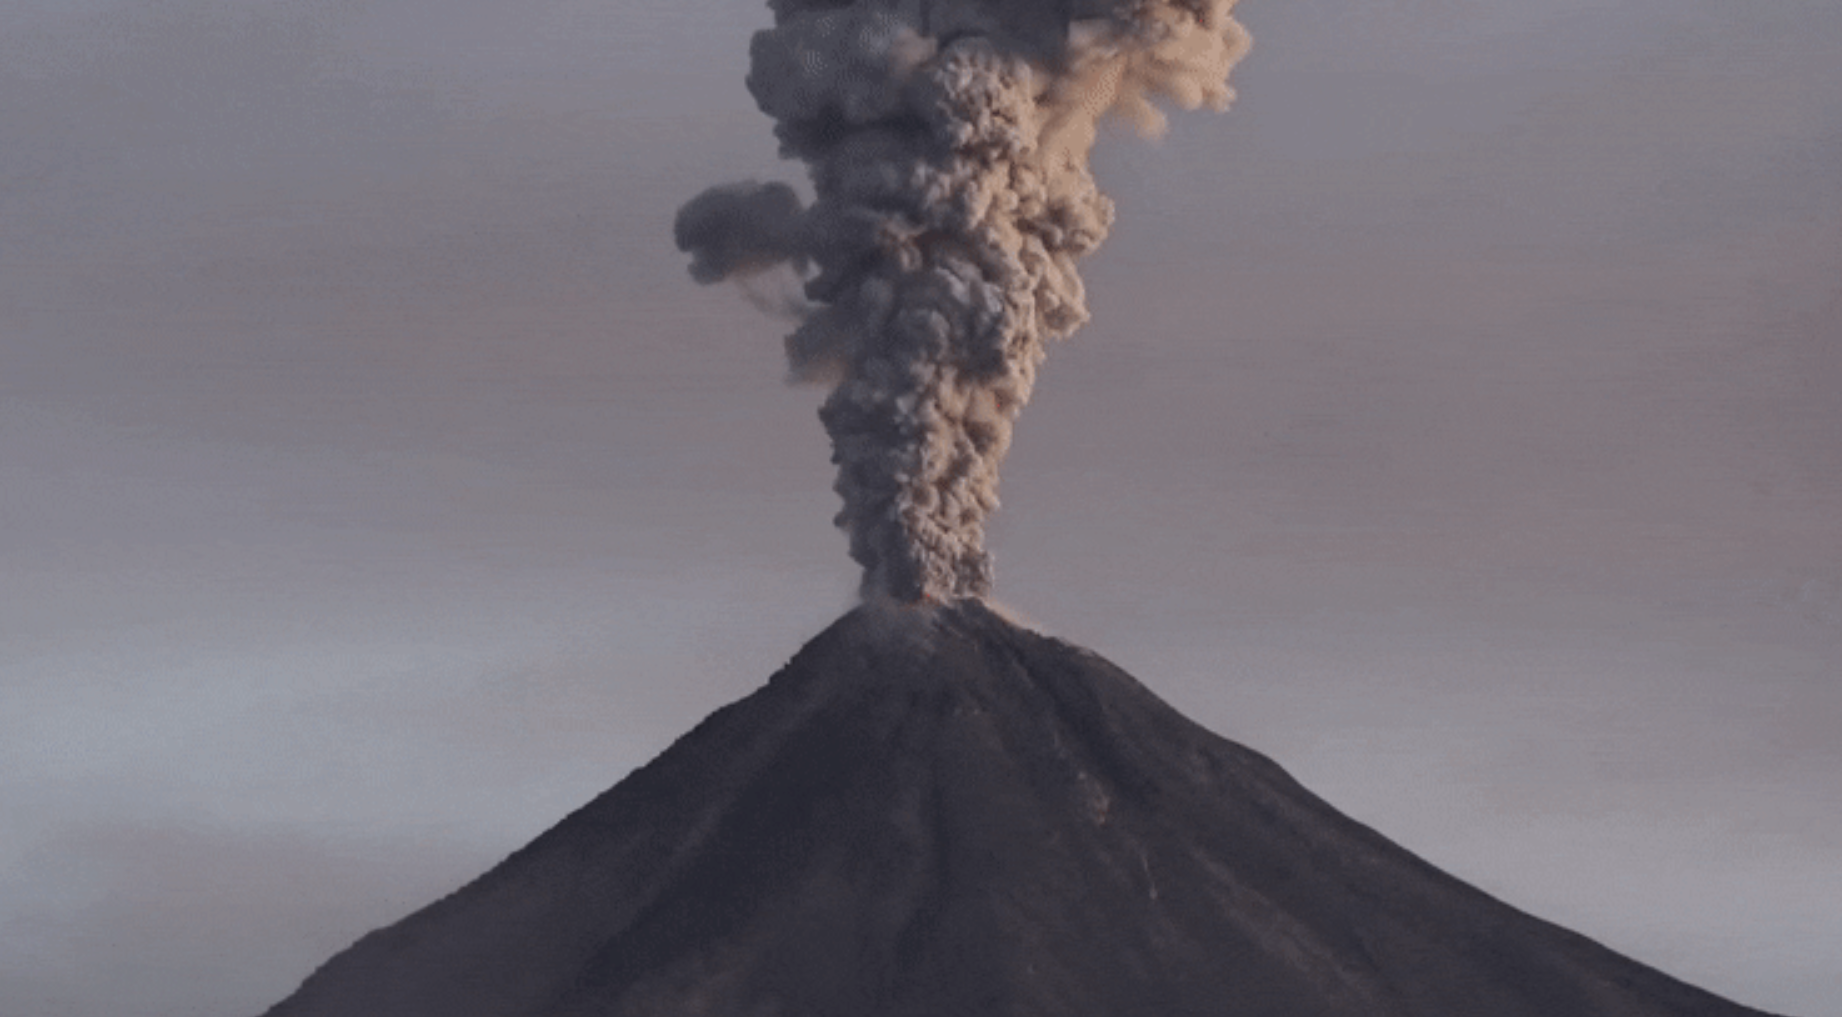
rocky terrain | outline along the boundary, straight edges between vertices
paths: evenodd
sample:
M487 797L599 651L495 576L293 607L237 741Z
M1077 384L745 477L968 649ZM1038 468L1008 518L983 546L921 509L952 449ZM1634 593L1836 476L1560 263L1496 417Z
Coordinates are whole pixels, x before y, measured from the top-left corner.
M1735 1017L1757 1015L1496 900L1435 868L1322 802L1262 755L1202 730L1100 656L1014 625L975 600L944 608L856 609L812 641L761 690L717 712L658 757L468 886L339 953L268 1017L549 1017L703 1015L714 1017L1122 1017L1406 1017Z

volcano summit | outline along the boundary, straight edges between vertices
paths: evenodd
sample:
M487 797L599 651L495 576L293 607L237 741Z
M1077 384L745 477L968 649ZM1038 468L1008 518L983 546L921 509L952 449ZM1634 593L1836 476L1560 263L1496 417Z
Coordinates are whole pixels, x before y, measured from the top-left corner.
M267 1017L647 1017L671 1014L722 1017L1758 1017L1759 1012L1720 999L1502 903L1441 872L1315 797L1264 756L1204 731L1098 655L1015 626L975 600L940 608L857 608L812 641L762 689L712 715L668 750L465 888L338 954Z

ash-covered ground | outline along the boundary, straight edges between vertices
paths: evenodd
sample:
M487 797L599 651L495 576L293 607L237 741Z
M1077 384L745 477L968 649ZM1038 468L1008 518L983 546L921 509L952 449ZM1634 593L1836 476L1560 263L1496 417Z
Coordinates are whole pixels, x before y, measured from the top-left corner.
M468 886L338 954L267 1017L567 1017L695 1014L713 1017L940 1017L946 1015L1381 1017L1738 1017L1759 1012L1722 1000L1505 904L1447 875L1322 802L1262 755L1203 730L1100 656L1014 625L977 600L944 607L859 607L814 639L762 689L714 714L658 757Z

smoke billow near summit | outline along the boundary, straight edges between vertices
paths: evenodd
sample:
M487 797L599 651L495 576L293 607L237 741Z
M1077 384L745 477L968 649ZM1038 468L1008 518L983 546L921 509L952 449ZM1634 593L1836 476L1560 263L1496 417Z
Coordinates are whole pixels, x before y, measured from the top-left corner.
M679 210L674 231L698 282L715 283L786 265L804 280L805 303L785 344L794 378L835 385L819 414L831 439L843 508L837 518L863 571L865 597L944 602L989 595L993 577L983 526L997 506L998 469L1049 342L1071 335L1088 317L1076 262L1105 239L1114 210L1092 178L1087 159L1101 118L1119 114L1150 135L1165 127L1158 100L1186 109L1228 107L1228 72L1249 46L1248 34L1229 16L1235 0L770 0L776 25L754 35L748 86L761 109L775 120L782 155L807 162L815 196L808 206L785 184L733 184L709 189Z

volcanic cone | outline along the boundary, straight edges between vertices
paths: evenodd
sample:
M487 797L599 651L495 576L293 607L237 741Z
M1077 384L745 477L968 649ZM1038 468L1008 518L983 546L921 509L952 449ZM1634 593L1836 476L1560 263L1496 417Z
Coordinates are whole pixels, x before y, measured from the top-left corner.
M1759 1012L1722 1000L1496 900L1435 868L1313 796L1264 756L1204 731L1098 655L1015 626L975 600L940 608L859 607L813 640L762 689L714 714L661 755L465 888L339 953L269 1017L551 1017L701 1015L712 1017L1407 1017L1739 1017Z

